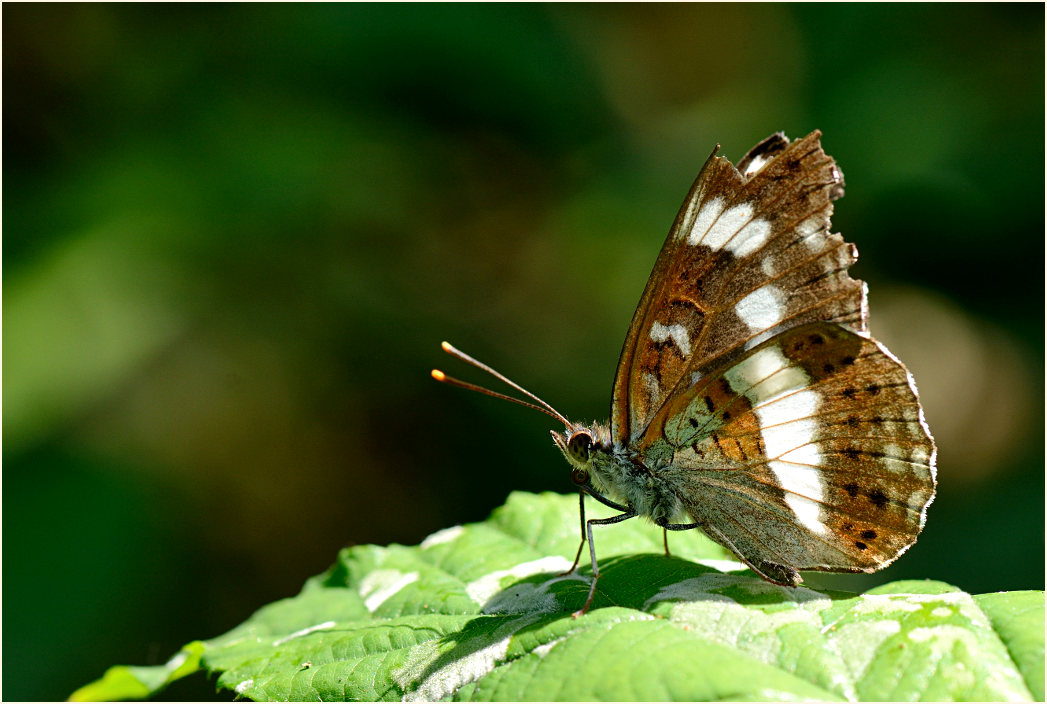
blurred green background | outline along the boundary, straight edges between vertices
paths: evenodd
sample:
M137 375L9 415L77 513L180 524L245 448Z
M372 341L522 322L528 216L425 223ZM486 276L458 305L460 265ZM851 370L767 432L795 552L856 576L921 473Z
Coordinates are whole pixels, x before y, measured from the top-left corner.
M732 161L777 129L795 138L819 127L848 180L833 223L863 254L851 273L871 284L871 329L914 371L939 448L939 494L920 542L888 571L867 577L808 576L811 584L857 589L903 577L938 578L975 592L1044 587L1043 360L1044 8L1028 5L17 5L3 5L3 352L4 699L61 699L113 663L161 663L185 641L219 634L326 568L342 545L418 541L439 528L484 518L512 489L571 491L567 467L548 438L549 418L432 382L430 367L481 380L439 352L445 338L515 378L574 419L606 419L618 351L653 261L687 189L715 142ZM164 696L214 697L212 685L199 677Z

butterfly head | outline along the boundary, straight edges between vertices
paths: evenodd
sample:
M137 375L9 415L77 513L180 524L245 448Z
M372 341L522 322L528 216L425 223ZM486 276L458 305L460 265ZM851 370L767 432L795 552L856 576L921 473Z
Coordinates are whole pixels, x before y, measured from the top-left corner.
M599 453L605 453L610 451L610 435L607 429L595 424L590 427L574 424L570 424L565 431L551 431L554 442L572 467L571 479L576 485L584 485L589 483L591 475L590 469L593 457Z

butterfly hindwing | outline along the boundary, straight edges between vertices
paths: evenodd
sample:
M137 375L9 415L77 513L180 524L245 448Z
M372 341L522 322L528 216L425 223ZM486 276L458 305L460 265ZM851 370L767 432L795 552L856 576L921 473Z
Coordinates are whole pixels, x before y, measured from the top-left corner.
M917 539L935 490L934 445L922 415L911 375L882 345L833 323L812 323L793 328L760 345L681 391L658 413L641 444L660 460L656 474L672 486L688 515L763 575L782 583L797 583L796 570L871 571L890 563Z
M857 258L855 247L829 231L832 202L843 194L843 178L834 161L821 150L819 131L791 143L779 133L763 141L739 161L738 168L715 154L707 161L687 197L662 248L629 329L616 374L612 406L612 437L623 445L639 437L682 378L726 355L755 345L779 331L811 321L834 321L860 333L866 331L864 284L849 277L846 270Z

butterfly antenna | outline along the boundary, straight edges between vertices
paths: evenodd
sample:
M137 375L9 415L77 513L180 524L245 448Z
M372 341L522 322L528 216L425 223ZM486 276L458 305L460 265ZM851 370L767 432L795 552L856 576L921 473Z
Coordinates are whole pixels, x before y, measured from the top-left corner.
M487 365L459 350L444 340L440 345L444 351L454 357L488 373L537 402L538 405L473 384L450 377L436 369L432 370L431 375L437 381L451 385L475 391L537 410L550 416L570 427L571 423L566 418L550 405L532 393Z

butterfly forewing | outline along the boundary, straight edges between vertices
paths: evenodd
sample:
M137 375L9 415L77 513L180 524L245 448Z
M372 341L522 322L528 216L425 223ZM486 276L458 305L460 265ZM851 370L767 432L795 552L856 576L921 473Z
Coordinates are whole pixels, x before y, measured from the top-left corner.
M707 161L676 218L630 326L616 374L612 406L612 437L623 445L641 436L667 398L697 371L750 348L782 330L811 321L833 321L858 332L866 332L864 284L849 277L846 270L858 257L854 247L828 231L833 201L842 195L842 174L820 145L820 132L791 143L782 135L774 135L755 147L736 166L715 155Z
M935 490L934 445L921 413L914 384L906 369L878 343L835 324L813 323L796 327L750 350L740 358L677 392L659 411L640 444L662 460L656 475L668 481L692 518L764 576L783 583L797 583L796 570L872 571L888 564L916 540Z

